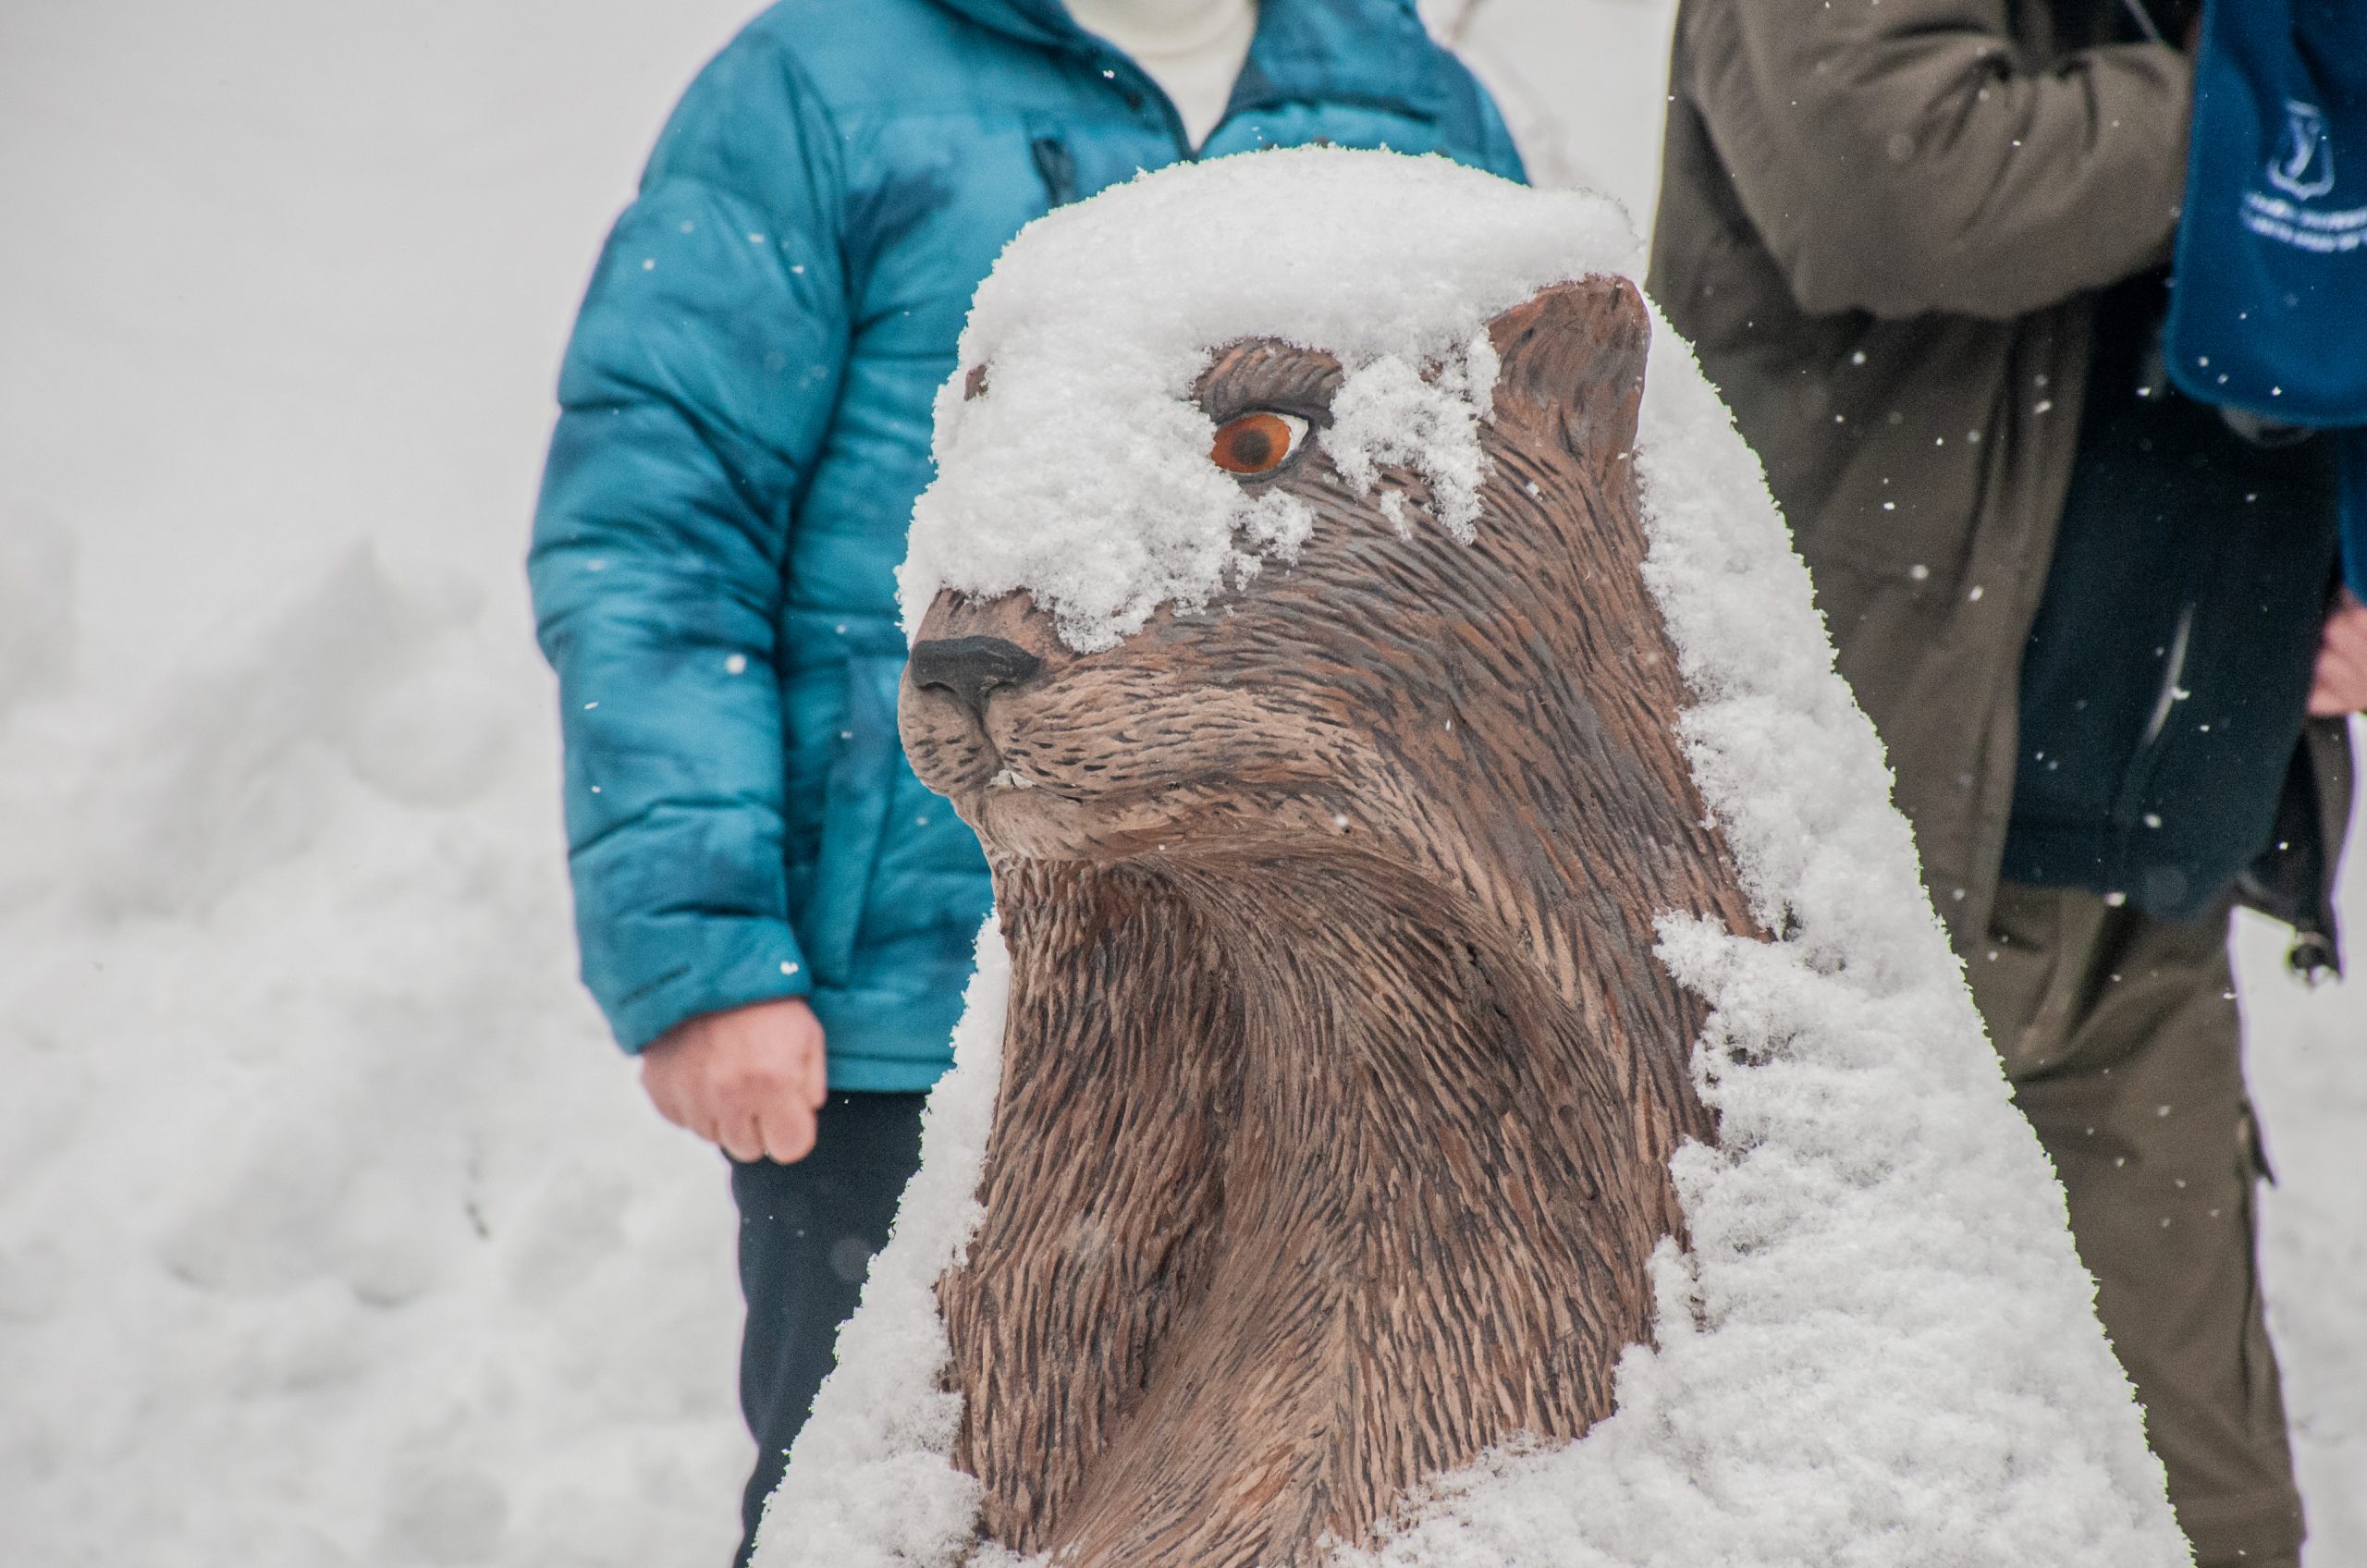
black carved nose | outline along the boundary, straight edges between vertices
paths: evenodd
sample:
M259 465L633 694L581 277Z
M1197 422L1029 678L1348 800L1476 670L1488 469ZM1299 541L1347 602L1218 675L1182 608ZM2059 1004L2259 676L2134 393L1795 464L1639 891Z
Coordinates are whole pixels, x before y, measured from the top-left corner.
M1041 660L1015 644L997 637L971 636L920 642L911 651L908 668L916 686L942 689L983 718L986 699L995 688L1023 683L1041 668Z

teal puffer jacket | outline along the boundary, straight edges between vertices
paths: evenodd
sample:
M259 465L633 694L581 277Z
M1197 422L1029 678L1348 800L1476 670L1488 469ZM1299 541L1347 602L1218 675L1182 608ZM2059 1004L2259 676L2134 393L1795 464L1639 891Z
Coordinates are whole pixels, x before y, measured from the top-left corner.
M690 1016L766 998L805 994L826 1028L833 1088L919 1090L940 1074L990 886L980 851L965 825L907 768L895 736L896 692L904 654L892 582L914 499L929 479L929 419L974 288L1013 233L1051 206L1191 155L1172 105L1130 59L1078 29L1055 0L790 0L762 14L703 71L676 111L600 260L568 351L529 566L541 643L560 679L568 832L584 979L629 1050ZM1445 153L1517 178L1518 156L1483 90L1425 36L1409 0L1264 0L1249 59L1202 156L1311 141Z

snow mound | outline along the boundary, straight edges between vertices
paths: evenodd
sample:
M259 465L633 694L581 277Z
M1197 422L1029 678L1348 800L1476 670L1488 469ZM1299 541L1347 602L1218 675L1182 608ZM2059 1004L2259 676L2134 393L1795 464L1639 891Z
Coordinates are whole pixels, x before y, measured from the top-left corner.
M726 1560L737 1532L721 1500L750 1452L732 1417L731 1224L719 1158L654 1118L575 982L550 784L558 766L514 566L497 598L445 570L359 546L328 550L267 583L228 575L195 586L227 607L216 632L151 692L31 701L0 725L0 819L21 825L0 858L0 1563L56 1568L124 1563L630 1568Z
M1336 355L1346 374L1321 441L1349 481L1369 485L1380 464L1410 465L1429 482L1439 523L1467 539L1483 470L1478 430L1496 369L1486 322L1552 282L1635 265L1638 246L1617 208L1590 193L1543 193L1433 157L1299 148L1159 170L1036 221L1014 239L977 293L960 347L961 369L938 393L935 450L939 477L918 500L900 582L908 630L942 586L988 596L1026 586L1056 619L1063 641L1084 652L1104 649L1140 628L1163 603L1194 608L1270 557L1291 560L1312 525L1305 504L1279 492L1252 496L1208 460L1215 426L1187 396L1218 346L1270 336ZM985 393L964 398L971 371L984 371Z
M2188 1562L2128 1383L2104 1341L2043 1153L2017 1113L1924 889L1874 733L1847 692L1760 468L1685 346L1656 319L1637 452L1651 545L1647 572L1699 702L1683 725L1696 776L1775 943L1674 916L1662 925L1662 960L1714 1004L1695 1065L1725 1141L1677 1158L1693 1250L1662 1249L1657 1346L1631 1348L1620 1368L1618 1413L1576 1443L1506 1451L1431 1484L1402 1528L1373 1551L1341 1554L1373 1568L1882 1568L2045 1562L2066 1568L2162 1568ZM963 362L988 366L987 396L940 403L940 478L925 500L903 586L911 620L940 582L977 594L1032 589L1078 647L1108 646L1164 602L1196 603L1292 542L1278 521L1232 506L1185 391L1216 346L1268 334L1331 350L1400 419L1409 370L1446 364L1438 383L1478 416L1485 322L1554 281L1633 267L1634 247L1605 203L1527 190L1433 160L1306 150L1163 171L1037 223L1015 240L979 295ZM952 1468L945 1340L927 1286L971 1234L1002 1014L991 970L978 983L956 1073L938 1093L923 1168L790 1468L761 1568L948 1567L966 1560L968 1480ZM1426 448L1444 515L1460 427L1436 407L1388 437Z

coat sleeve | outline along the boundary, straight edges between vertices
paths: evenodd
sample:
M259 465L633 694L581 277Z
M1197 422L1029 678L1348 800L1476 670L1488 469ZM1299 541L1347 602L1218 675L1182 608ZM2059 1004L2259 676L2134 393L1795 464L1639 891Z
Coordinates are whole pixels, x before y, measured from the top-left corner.
M1467 133L1468 147L1455 153L1461 161L1499 176L1526 185L1529 177L1515 139L1494 98L1473 71L1441 44L1441 53L1447 55L1447 65L1458 75L1462 91L1468 95L1470 128Z
M1529 177L1514 138L1492 97L1474 78L1473 86L1478 98L1480 130L1477 157L1478 166L1506 178L1526 184Z
M843 209L836 133L782 52L751 32L726 49L695 81L661 136L637 198L614 227L591 284L560 373L559 403L528 562L540 643L559 679L570 869L584 980L629 1051L692 1015L809 990L805 962L787 920L782 847L783 734L775 644L792 512L830 416L849 336L837 223Z
M2112 45L2074 52L2052 67L2036 67L2014 44L2005 0L1696 0L1685 16L1688 80L1678 84L1702 116L1744 210L1774 257L1801 309L1815 315L1858 311L1887 318L1942 312L2005 320L2042 309L2166 261L2183 190L2191 66L2175 48L2154 44Z

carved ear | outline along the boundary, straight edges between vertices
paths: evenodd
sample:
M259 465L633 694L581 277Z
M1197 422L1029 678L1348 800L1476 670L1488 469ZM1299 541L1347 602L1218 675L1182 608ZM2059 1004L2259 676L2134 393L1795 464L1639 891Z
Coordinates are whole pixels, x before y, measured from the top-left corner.
M1594 276L1549 288L1494 319L1490 331L1502 362L1494 396L1501 415L1527 412L1553 429L1565 451L1590 465L1606 464L1634 446L1650 326L1649 315L1637 287L1622 276ZM1505 407L1527 404L1527 411Z

